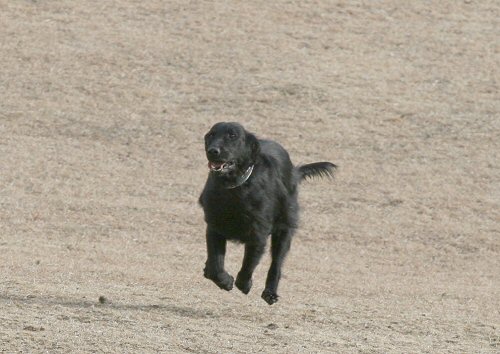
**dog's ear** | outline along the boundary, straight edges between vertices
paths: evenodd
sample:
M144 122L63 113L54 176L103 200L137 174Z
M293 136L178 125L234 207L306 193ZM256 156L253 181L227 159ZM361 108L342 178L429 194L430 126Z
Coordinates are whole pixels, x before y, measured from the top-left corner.
M251 152L250 156L252 161L255 162L260 152L260 145L259 141L256 136L252 134L247 132L246 135L246 144L249 148Z

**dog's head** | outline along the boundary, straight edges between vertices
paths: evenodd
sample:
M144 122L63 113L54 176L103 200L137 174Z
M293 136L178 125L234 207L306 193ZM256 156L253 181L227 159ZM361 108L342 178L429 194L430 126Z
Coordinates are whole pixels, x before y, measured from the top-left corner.
M208 162L208 166L211 171L219 174L228 176L241 174L245 172L248 167L255 163L260 149L258 139L252 134L246 131L240 124L232 122L221 122L214 125L205 136L205 149Z

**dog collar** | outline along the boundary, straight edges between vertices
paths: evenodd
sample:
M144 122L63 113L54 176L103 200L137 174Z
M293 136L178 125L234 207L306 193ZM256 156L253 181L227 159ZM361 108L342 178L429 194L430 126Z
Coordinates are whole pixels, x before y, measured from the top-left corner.
M245 172L242 176L238 177L235 183L230 185L226 186L226 189L233 189L240 186L246 182L252 173L254 168L254 165L251 165Z

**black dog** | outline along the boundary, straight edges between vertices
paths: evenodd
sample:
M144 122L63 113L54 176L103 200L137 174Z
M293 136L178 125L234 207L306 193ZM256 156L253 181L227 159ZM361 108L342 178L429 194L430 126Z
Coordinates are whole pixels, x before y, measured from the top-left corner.
M332 176L336 166L329 162L320 162L294 167L286 150L276 142L258 139L237 123L216 123L205 136L205 147L210 172L199 201L204 210L207 227L206 236L208 257L204 271L204 276L213 281L222 289L230 291L233 286L233 277L224 270L224 260L227 240L239 241L245 244L245 252L242 266L237 276L235 286L247 295L252 285L252 275L265 249L267 238L271 234L271 245L272 263L268 272L265 289L261 297L270 305L278 301L277 290L283 262L291 244L292 235L297 227L298 216L297 188L300 181L308 177L319 176Z

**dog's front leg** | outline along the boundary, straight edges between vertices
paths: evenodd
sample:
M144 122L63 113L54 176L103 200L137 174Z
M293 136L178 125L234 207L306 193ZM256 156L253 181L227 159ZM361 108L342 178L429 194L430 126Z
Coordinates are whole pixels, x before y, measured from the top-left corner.
M227 273L224 269L224 261L226 249L226 240L223 236L208 228L207 229L206 235L207 249L207 253L208 255L204 271L204 276L212 281L221 288L228 291L232 289L234 280L232 276Z
M252 286L252 275L262 256L264 252L265 248L265 238L263 241L245 245L245 252L242 267L237 276L235 284L244 294L248 294Z

